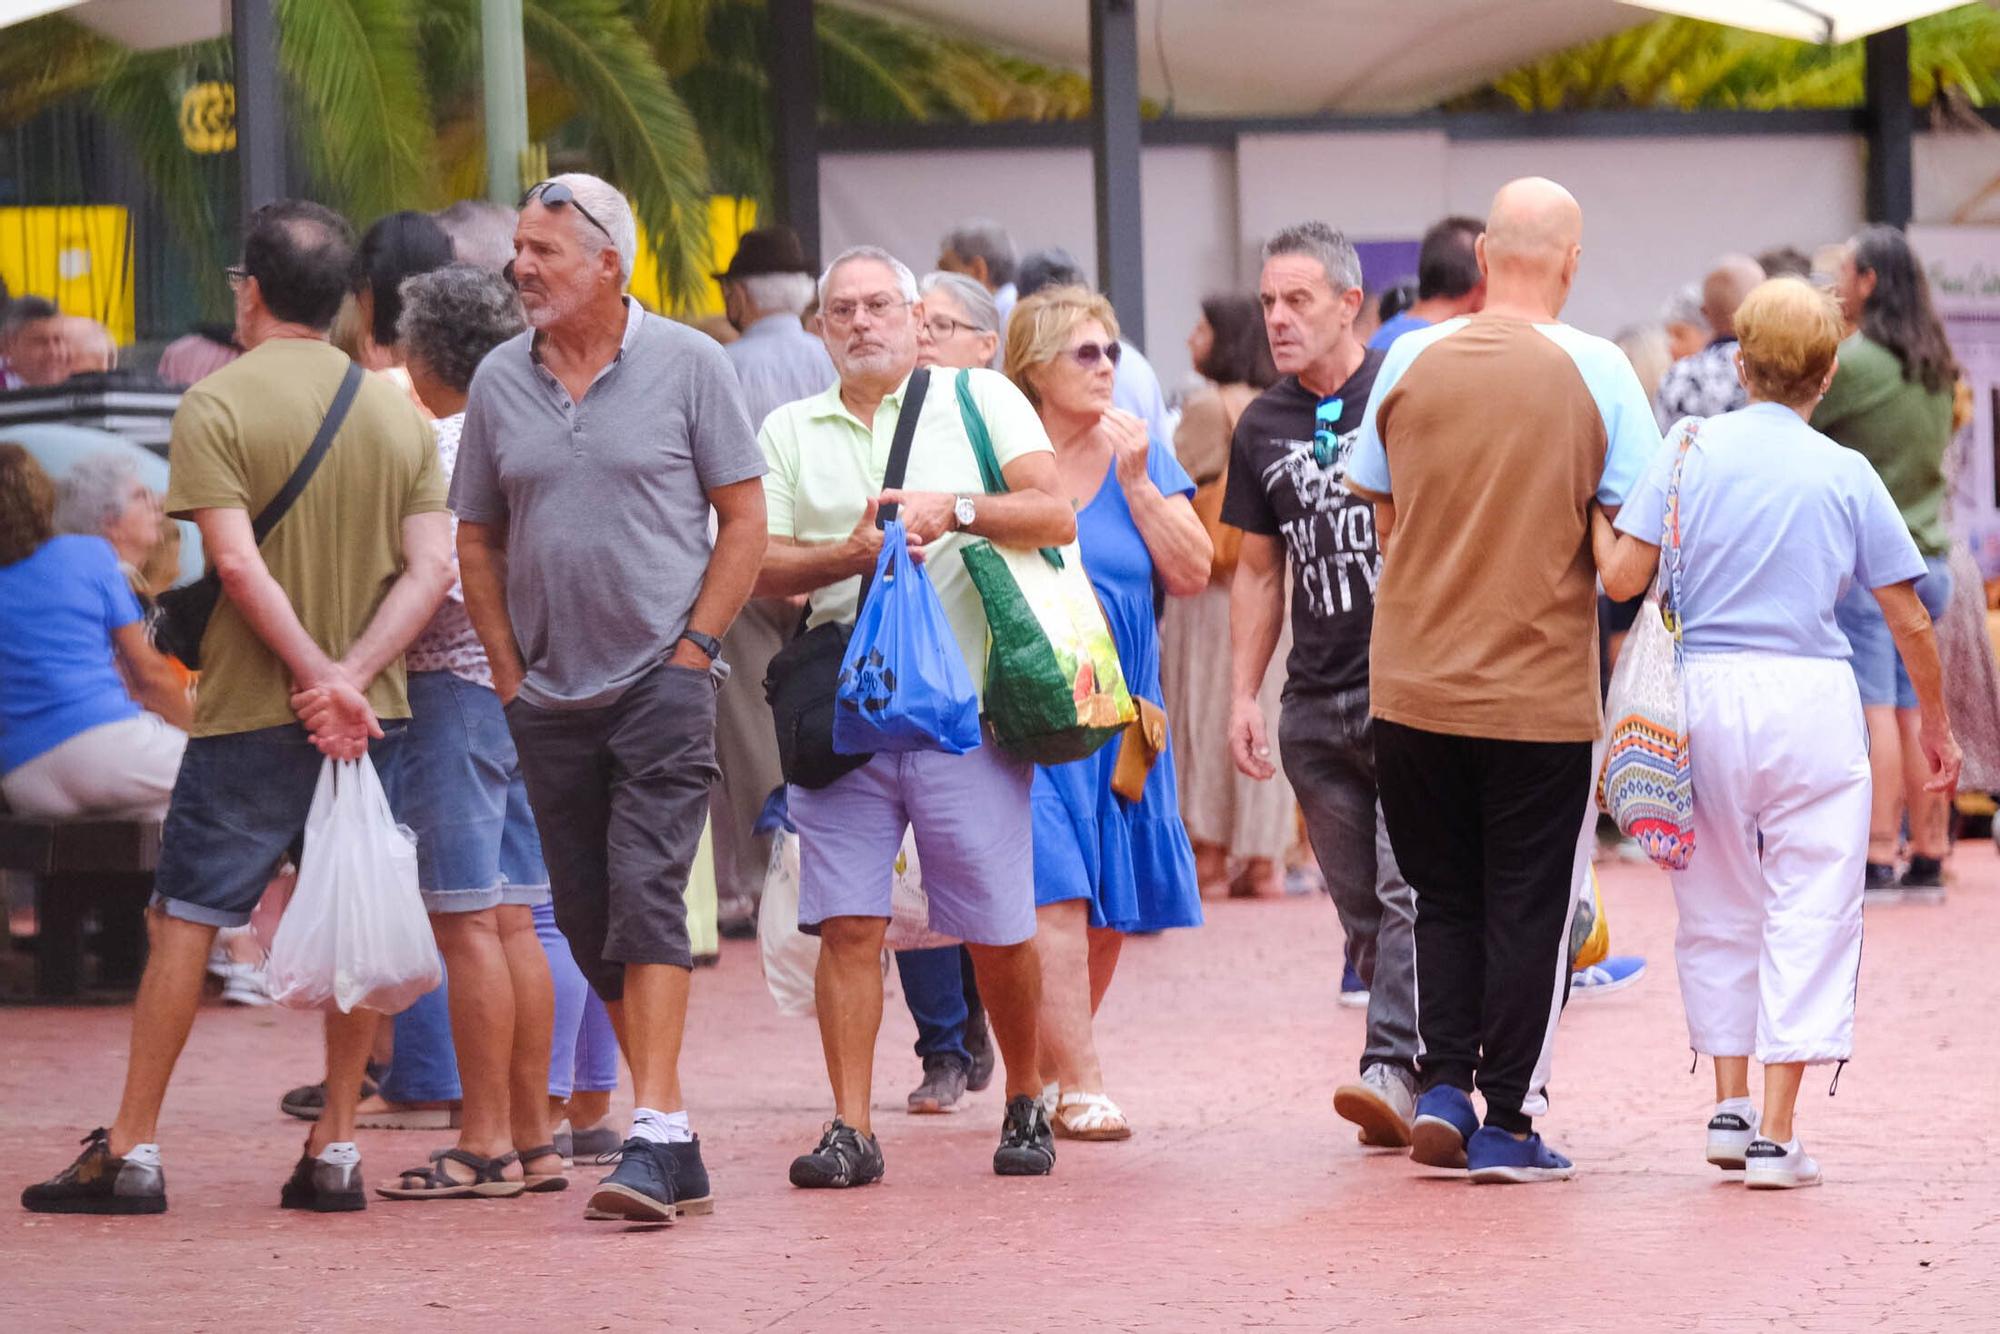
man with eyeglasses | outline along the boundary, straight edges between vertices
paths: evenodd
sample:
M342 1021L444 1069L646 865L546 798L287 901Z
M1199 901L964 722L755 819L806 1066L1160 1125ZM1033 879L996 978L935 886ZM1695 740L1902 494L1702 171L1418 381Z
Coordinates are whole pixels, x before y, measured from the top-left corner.
M733 370L719 346L701 333L649 313L626 293L636 248L636 224L624 196L600 178L573 172L533 186L521 203L511 270L530 329L488 353L472 380L452 487L465 606L484 647L516 744L550 875L557 920L590 984L607 1005L633 1075L636 1109L618 1168L592 1194L585 1217L655 1223L712 1211L713 1196L677 1076L692 962L683 896L715 781L716 692L728 673L718 643L747 598L765 546L762 461Z
M799 924L821 936L816 1000L836 1111L816 1147L793 1162L789 1179L802 1188L849 1188L879 1181L885 1164L871 1124L872 1067L884 996L880 957L890 911L893 868L907 829L914 829L933 929L967 944L1004 1063L1008 1100L993 1170L1000 1175L1046 1175L1055 1163L1051 1129L1038 1099L1036 1029L1040 984L1031 860L1030 764L1002 751L989 736L965 755L924 752L879 755L821 788L790 787L788 808L800 838ZM1009 491L987 495L949 372L933 371L919 408L902 487L884 490L888 460L916 367L924 310L912 271L880 248L856 247L837 257L818 281L825 338L840 380L825 393L778 408L763 426L771 541L756 590L762 596L809 595L812 623L852 623L864 578L875 568L881 546L879 507L896 504L912 550L922 558L975 687L984 687L988 624L959 549L972 537L1019 549L1065 544L1074 538L1075 518L1060 486L1053 449L1032 405L1005 377L982 368L964 371L971 397L986 424Z
M1368 677L1375 590L1381 564L1371 506L1347 490L1345 467L1384 353L1365 349L1354 329L1363 298L1359 256L1343 234L1318 221L1281 230L1265 246L1260 292L1274 363L1284 376L1244 409L1235 430L1222 519L1245 532L1231 589L1232 703L1228 736L1238 770L1256 780L1269 779L1281 762L1303 810L1307 831L1346 936L1346 959L1367 989L1368 1019L1359 1079L1335 1090L1334 1110L1357 1125L1362 1145L1407 1146L1415 1097L1414 897L1390 849L1378 802L1369 715ZM1257 697L1280 636L1290 561L1292 648L1286 671L1275 756Z

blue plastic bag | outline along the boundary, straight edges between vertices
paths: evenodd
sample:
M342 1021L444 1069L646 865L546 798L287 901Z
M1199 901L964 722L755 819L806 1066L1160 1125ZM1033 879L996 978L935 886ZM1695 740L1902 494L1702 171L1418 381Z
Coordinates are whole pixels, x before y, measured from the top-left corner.
M850 639L837 686L832 748L838 753L854 755L881 752L938 751L959 755L981 745L979 700L947 618L923 567L910 558L903 524L894 520L886 524L872 587Z

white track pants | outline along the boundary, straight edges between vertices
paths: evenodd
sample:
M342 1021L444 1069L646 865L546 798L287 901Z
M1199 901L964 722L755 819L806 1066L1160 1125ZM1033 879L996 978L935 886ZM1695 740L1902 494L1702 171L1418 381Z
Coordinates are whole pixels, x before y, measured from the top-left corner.
M1849 1057L1862 932L1862 892L1871 796L1866 730L1851 667L1843 660L1756 654L1688 655L1686 690L1693 769L1696 848L1689 870L1671 874L1679 915L1676 956L1691 1045L1710 1056L1754 1056L1762 1063L1839 1061Z

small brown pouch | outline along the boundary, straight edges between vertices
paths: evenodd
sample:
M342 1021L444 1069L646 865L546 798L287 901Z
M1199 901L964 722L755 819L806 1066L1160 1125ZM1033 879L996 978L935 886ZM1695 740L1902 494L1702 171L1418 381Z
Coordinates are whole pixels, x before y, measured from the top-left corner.
M1119 739L1120 748L1111 782L1112 792L1135 804L1143 799L1147 779L1156 761L1167 745L1168 721L1164 711L1147 700L1135 696L1133 701L1139 714L1123 731Z

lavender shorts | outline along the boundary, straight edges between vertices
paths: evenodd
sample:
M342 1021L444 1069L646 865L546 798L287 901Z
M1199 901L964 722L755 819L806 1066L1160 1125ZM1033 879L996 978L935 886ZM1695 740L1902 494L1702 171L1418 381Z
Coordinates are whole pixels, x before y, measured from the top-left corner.
M983 745L960 756L928 751L878 755L867 764L819 790L789 789L789 813L800 839L800 925L808 931L830 916L890 917L894 867L906 828L913 828L934 931L974 944L1005 946L1029 940L1036 930L1030 795L1033 765L1008 756L988 735Z

